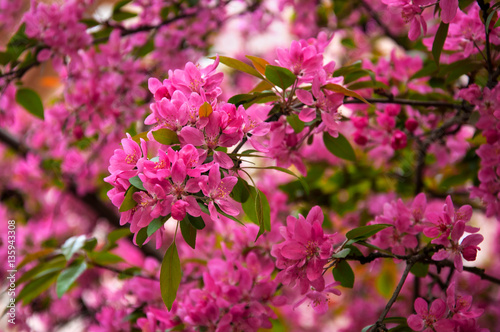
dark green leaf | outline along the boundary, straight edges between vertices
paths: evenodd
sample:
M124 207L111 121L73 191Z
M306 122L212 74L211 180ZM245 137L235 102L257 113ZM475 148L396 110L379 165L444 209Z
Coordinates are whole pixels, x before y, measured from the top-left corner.
M145 228L140 229L138 233L137 234L136 239L136 243L139 247L143 247L142 246L147 239L148 238L147 231L147 227L143 227Z
M24 108L30 113L36 116L41 119L44 119L44 111L43 104L38 94L33 90L26 88L21 88L16 91L16 97L15 95L16 102Z
M26 254L23 259L19 264L16 269L19 270L24 266L33 261L37 259L45 257L54 252L54 248L48 248L32 253Z
M385 84L381 82L365 81L360 81L362 82L357 82L352 84L347 87L352 90L356 90L368 88L377 89L377 88L382 89L389 89L389 87Z
M342 67L334 71L333 76L333 77L344 76L352 72L357 71L361 69L362 62L360 61L356 61L356 62L350 65Z
M92 239L88 239L84 245L83 248L85 251L90 252L94 250L97 244L97 239L95 238L90 238Z
M424 67L415 73L410 79L414 79L431 76L436 73L438 72L438 68L435 62L428 62Z
M56 271L45 275L37 279L33 280L23 287L23 288L16 299L16 302L20 302L22 300L23 304L25 305L30 303L37 297L51 286L57 279L60 271Z
M298 115L294 113L290 114L292 115L287 116L287 120L288 122L292 127L295 133L300 133L305 127L305 123L299 119Z
M119 209L119 212L125 212L130 210L134 208L138 204L133 198L133 194L139 191L139 189L132 185L127 189L124 200L121 205Z
M94 19L81 19L80 22L85 24L88 27L86 28L91 28L96 26L100 24L99 22Z
M153 131L153 136L157 142L166 145L178 144L179 140L176 132L173 131L165 128L164 128Z
M352 147L348 140L340 133L337 138L332 137L331 135L326 132L323 135L323 140L326 147L332 154L340 158L351 161L356 161L356 156Z
M372 225L369 225L363 226L353 229L348 232L347 231L346 238L349 239L354 239L357 241L362 241L384 229L388 227L389 227L393 226L389 224L376 224Z
M114 13L113 12L112 19L115 21L123 21L137 16L137 13L135 13L124 11L119 11Z
M166 216L161 216L151 221L147 228L147 237L149 237L154 234L157 230L164 226L165 222L169 219L171 215L170 214Z
M62 271L59 275L57 279L56 288L57 297L61 298L63 294L67 292L70 287L77 279L87 268L87 263L83 260L82 260Z
M63 269L66 265L66 261L63 255L59 255L47 262L41 263L21 275L19 279L16 282L16 286L26 281L36 279L53 272L57 272Z
M117 12L121 10L124 6L132 2L134 0L120 0L122 1L118 1L113 8L113 12Z
M250 196L250 191L249 186L247 182L241 178L238 178L238 182L236 184L233 188L231 194L234 200L240 203L243 203L247 201Z
M121 228L114 230L107 235L108 244L112 244L116 243L116 241L120 239L131 235L131 233L129 229L127 228Z
M178 290L181 280L182 276L180 261L177 250L175 242L173 242L166 252L162 262L160 274L160 286L161 294L163 301L170 312Z
M190 216L185 215L188 217L189 221L194 228L198 230L201 230L205 228L205 224L203 218L201 217L196 217L189 215Z
M186 213L186 216L180 223L181 232L184 239L188 245L195 249L197 229L191 225L188 215Z
M350 266L347 261L343 260L339 262L338 262L336 266L333 270L333 275L335 280L341 283L341 286L348 288L353 288L355 277L353 272Z
M430 265L419 262L418 262L414 264L411 269L410 272L416 276L422 278L427 276L429 268L429 266Z
M150 39L142 46L135 49L134 51L134 55L138 57L143 57L153 51L155 48L154 40L152 39Z
M62 245L61 250L67 261L69 261L76 252L81 249L84 245L86 240L86 236L85 235L81 235L79 236L75 236L70 238L66 240L64 244Z
M284 90L293 85L297 78L291 71L285 68L271 65L267 65L265 68L265 74L267 79L276 85Z
M91 252L90 254L89 252L89 257L92 261L93 262L100 265L107 265L112 264L119 263L124 261L123 258L109 252Z
M436 65L439 66L439 62L442 50L448 33L449 24L448 24L441 22L439 27L436 33L432 48L432 52Z
M135 176L129 179L129 183L138 189L144 191L146 191L140 178L138 177L140 176Z

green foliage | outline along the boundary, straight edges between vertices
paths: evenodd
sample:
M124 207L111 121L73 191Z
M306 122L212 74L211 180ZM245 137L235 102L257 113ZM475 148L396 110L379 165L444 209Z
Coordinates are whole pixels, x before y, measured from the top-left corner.
M58 297L61 298L63 294L67 292L71 286L83 272L87 269L87 263L83 260L78 260L71 266L62 271L58 276L56 286L56 292Z
M347 231L346 237L347 239L357 241L355 242L363 241L374 235L380 231L388 227L392 227L392 225L388 224L373 224L375 225L370 225L358 227L353 229L348 232Z
M65 242L61 248L62 253L68 261L73 257L73 255L85 245L86 237L85 235L79 235L81 236L76 236L72 237L65 241Z
M437 66L439 66L439 62L442 50L448 33L449 24L441 22L436 34L433 44L432 49L432 53Z
M182 220L180 222L180 226L182 235L184 239L188 245L195 249L197 230L191 223L187 214L186 213L186 217Z
M127 189L124 200L121 205L119 209L120 212L125 212L130 210L137 206L137 202L133 199L133 195L134 193L139 191L139 189L132 185Z
M16 97L15 95L16 102L20 105L30 113L43 120L44 118L44 111L43 104L38 94L33 90L26 88L21 88L16 91Z
M155 140L160 143L165 145L169 145L178 144L179 140L176 132L173 131L165 128L164 128L156 130L152 133Z
M181 266L179 257L175 241L171 245L166 252L162 262L160 273L160 284L161 296L165 304L169 311L170 311L175 300L176 296L182 277Z
M349 141L343 135L339 133L337 138L332 137L329 133L325 132L323 135L323 140L326 147L331 153L340 158L351 161L356 161L356 156L352 147Z
M267 65L265 68L265 75L267 79L277 86L284 90L285 90L294 84L297 78L291 71L285 68L271 65Z
M348 288L353 288L355 279L355 275L348 262L344 260L342 260L338 262L336 266L333 270L333 276L335 280L341 283L341 286Z

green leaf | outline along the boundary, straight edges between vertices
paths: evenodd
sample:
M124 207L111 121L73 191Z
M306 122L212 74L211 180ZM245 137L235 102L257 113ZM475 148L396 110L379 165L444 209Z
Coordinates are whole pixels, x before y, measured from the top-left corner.
M131 235L131 233L129 229L127 228L121 228L114 230L108 234L107 238L108 244L108 245L112 245L116 243L116 241L120 239Z
M100 265L106 265L118 263L125 261L121 257L116 255L109 252L91 252L90 254L89 252L89 257L92 261L93 262Z
M121 10L124 6L132 2L134 0L120 0L122 1L118 1L113 8L113 12L117 12Z
M22 300L23 304L25 305L30 303L37 297L51 286L57 279L60 271L56 271L43 276L32 281L27 284L23 288L16 299L16 302L20 302Z
M362 241L384 229L388 227L389 227L393 226L389 224L376 224L372 225L369 225L363 226L353 229L348 232L347 231L346 238L349 239L354 239L357 241Z
M26 254L21 262L17 267L16 269L19 270L24 266L29 263L37 259L45 257L54 252L54 248L47 248L36 252L28 254Z
M178 144L179 140L176 132L173 131L165 128L164 128L156 130L152 134L156 141L162 144L167 145Z
M81 235L79 236L75 236L68 239L64 243L61 248L62 253L65 257L68 262L76 252L81 249L84 245L86 240L86 236L85 235Z
M261 191L254 187L249 185L250 195L249 199L244 203L242 205L244 211L249 219L256 224L260 226L259 232L256 241L265 230L270 231L271 227L270 218L270 208L269 203L266 196Z
M267 79L276 85L284 90L293 85L298 78L289 70L285 68L271 65L267 65L265 68L265 75Z
M21 88L16 91L16 97L15 95L16 102L24 108L30 113L43 120L44 118L44 111L43 104L38 94L33 90L26 88Z
M292 115L287 116L287 120L293 129L295 133L300 133L305 127L305 123L299 119L298 115L294 113L290 114Z
M88 27L86 28L91 28L96 26L100 24L99 22L94 19L90 18L86 18L88 19L81 19L80 22L85 24Z
M436 73L438 72L438 68L435 62L428 62L423 68L415 73L410 79L416 79L431 76Z
M356 90L368 88L375 89L379 88L384 89L388 89L389 87L385 84L381 82L363 81L359 82L357 82L349 85L348 88L352 90Z
M113 13L112 18L113 20L118 22L126 20L137 16L137 13L130 12L126 11L120 11Z
M143 227L145 228L140 229L138 233L137 234L136 239L136 243L139 247L143 247L142 246L148 237L147 232L147 227Z
M341 283L341 286L348 288L353 288L355 277L353 272L349 264L345 260L341 260L343 261L338 262L336 266L333 270L333 275L335 280Z
M257 92L261 92L263 91L272 89L273 85L268 82L264 80L260 82L250 91L250 93Z
M188 245L195 249L197 229L190 223L188 215L186 213L186 216L180 223L181 232L184 239Z
M232 68L249 74L259 78L263 79L262 75L252 67L249 65L239 60L232 58L224 56L219 56L219 61L225 65ZM215 59L217 57L210 57L211 59Z
M161 216L151 221L147 227L147 237L149 237L154 234L157 230L161 228L170 217L172 215L168 214L167 216Z
M323 135L323 140L326 147L332 154L342 159L352 161L356 161L356 156L352 147L348 140L340 133L339 133L337 138L332 137L331 135L326 132Z
M129 179L129 183L138 189L144 191L146 191L141 180L138 175Z
M201 230L205 228L205 224L203 218L201 217L196 217L189 215L185 215L188 217L189 221L194 228L198 230Z
M346 95L344 96L349 96L357 99L360 100L369 105L371 105L368 101L357 93L337 84L329 83L322 87L325 89L339 93Z
M337 258L337 259L341 258L345 258L351 251L351 249L349 248L345 248L340 251L339 252L332 255L332 258Z
M57 279L56 287L56 291L58 298L61 298L63 294L67 292L67 291L71 286L83 272L87 269L86 261L82 260L62 271L59 275Z
M427 276L429 268L429 265L421 262L418 262L414 264L410 270L411 273L418 277L422 278Z
M61 255L59 255L47 262L41 263L21 275L19 279L16 282L16 286L26 281L36 279L53 272L57 272L62 270L66 265L66 259Z
M232 97L228 100L228 103L231 103L237 106L244 105L244 107L248 107L256 103L265 103L278 100L280 98L273 92L256 92L251 94L239 94Z
M140 140L141 138L145 140L145 141L149 141L149 140L147 136L148 132L143 132L138 134L137 134L132 137L131 139L137 143L140 144L141 142Z
M439 62L442 50L448 33L449 24L441 22L436 34L433 44L432 48L432 52L436 65L439 66Z
M245 202L249 199L250 195L250 191L249 186L247 182L241 178L238 178L238 181L234 187L231 193L233 199L238 202L240 203L244 203Z
M136 57L143 57L152 52L155 48L154 40L153 39L149 39L144 45L135 49L133 53Z
M91 238L86 241L83 247L84 250L88 252L90 252L94 250L97 244L97 239L95 238Z
M130 210L134 208L138 204L133 198L133 194L139 191L139 189L132 185L127 189L124 200L121 205L119 209L119 212L125 212Z
M342 67L334 71L333 76L333 77L344 76L352 72L357 71L361 69L362 62L359 60L350 65Z
M160 274L160 286L161 294L163 301L170 312L178 290L181 280L182 276L180 261L177 250L175 240L165 254L162 262Z

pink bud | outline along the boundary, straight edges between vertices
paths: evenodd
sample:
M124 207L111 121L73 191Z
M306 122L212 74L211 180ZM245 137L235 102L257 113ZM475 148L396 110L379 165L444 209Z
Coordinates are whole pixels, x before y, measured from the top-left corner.
M361 146L367 145L366 144L368 140L367 137L362 134L358 132L355 132L354 135L354 139L355 143Z
M418 125L418 122L413 118L409 118L405 123L405 127L408 131L413 132L417 129Z
M186 214L186 208L189 204L186 202L182 200L178 200L172 205L171 214L173 219L178 220L183 220Z
M468 261L474 261L476 260L477 252L477 247L473 246L469 246L465 248L462 251L463 258Z
M407 137L405 133L399 130L396 130L393 135L391 141L391 147L395 150L401 149L406 147L407 143Z

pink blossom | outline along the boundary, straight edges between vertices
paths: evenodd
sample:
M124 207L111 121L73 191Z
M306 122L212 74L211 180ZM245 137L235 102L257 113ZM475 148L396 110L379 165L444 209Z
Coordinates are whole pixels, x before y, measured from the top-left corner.
M433 301L429 309L428 304L424 299L419 297L414 301L414 307L417 314L410 315L407 320L409 326L412 330L416 331L433 332L431 331L453 332L455 324L451 320L445 319L446 305L444 301L440 299Z

